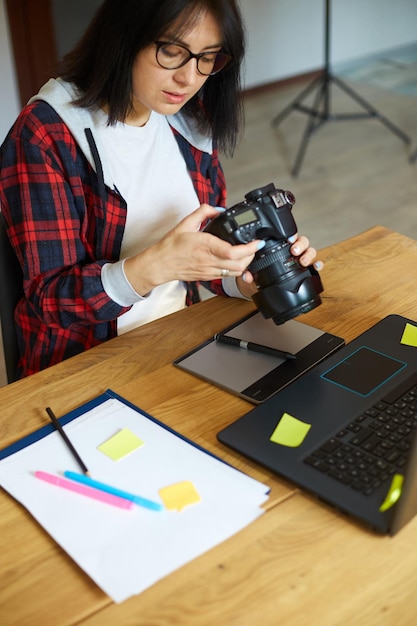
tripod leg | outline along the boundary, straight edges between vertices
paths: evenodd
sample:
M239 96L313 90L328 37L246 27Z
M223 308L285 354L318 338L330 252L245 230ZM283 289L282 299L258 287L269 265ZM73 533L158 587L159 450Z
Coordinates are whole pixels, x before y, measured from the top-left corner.
M412 139L408 136L400 129L396 126L373 107L357 93L336 76L332 76L332 80L346 93L359 104L372 116L376 118L388 128L392 132L398 136L405 144L410 144Z
M293 167L292 174L293 177L297 177L303 161L307 147L308 141L311 135L325 120L322 113L320 111L320 105L323 100L328 114L328 103L327 96L328 82L325 76L321 86L317 91L313 106L309 114L310 116L305 129L297 154L295 162Z
M415 150L410 157L410 162L413 163L414 163L414 162L417 158L417 150Z
M275 127L279 125L291 111L297 108L300 102L302 102L309 94L321 81L321 76L319 76L310 83L299 95L272 120L271 124Z

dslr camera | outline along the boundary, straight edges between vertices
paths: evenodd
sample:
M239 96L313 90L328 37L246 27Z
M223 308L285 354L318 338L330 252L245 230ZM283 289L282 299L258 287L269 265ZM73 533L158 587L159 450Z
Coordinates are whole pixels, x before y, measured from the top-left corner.
M238 203L217 216L208 223L204 230L234 245L249 242L255 239L265 240L265 247L257 253L248 268L253 275L258 291L252 298L256 306L265 318L272 318L277 326L301 314L309 311L321 304L320 293L324 290L318 273L313 266L302 267L296 258L291 255L289 239L298 232L292 213L295 198L292 192L276 188L274 184L270 184L251 191L245 195L245 201Z

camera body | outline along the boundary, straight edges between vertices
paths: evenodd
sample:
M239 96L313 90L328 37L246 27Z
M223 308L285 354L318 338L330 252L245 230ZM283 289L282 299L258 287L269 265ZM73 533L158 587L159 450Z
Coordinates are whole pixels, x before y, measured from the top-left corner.
M265 240L265 247L257 253L248 268L253 275L258 291L253 297L253 301L265 318L271 318L278 325L303 313L307 312L321 304L320 294L323 290L320 276L313 266L302 267L296 258L291 255L289 239L297 233L297 227L292 214L292 208L295 202L295 197L291 192L276 188L274 184L270 184L251 191L245 195L245 201L237 204L218 215L205 226L204 230L234 245L249 242L255 239Z

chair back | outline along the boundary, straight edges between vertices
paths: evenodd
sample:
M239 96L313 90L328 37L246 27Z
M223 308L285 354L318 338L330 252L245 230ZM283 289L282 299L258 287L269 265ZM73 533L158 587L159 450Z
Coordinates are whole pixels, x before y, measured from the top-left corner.
M13 382L16 378L16 370L19 354L14 316L14 311L17 303L23 295L23 275L20 265L7 235L4 219L0 210L0 316L4 355L7 379L8 383Z

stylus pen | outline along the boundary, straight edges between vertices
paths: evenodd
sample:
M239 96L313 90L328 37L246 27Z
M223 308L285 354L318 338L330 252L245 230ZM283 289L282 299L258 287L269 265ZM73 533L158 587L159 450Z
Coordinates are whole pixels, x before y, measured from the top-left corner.
M130 501L140 506L156 511L163 510L163 505L157 502L138 496L101 482L95 480L87 476L70 471L65 471L64 476L72 480L113 495Z
M55 415L50 407L46 407L46 411L52 422L59 433L62 437L68 448L77 462L84 473L88 475L88 469L81 458L68 437L62 427L59 421Z
M278 349L266 346L252 342L243 340L238 338L232 337L219 333L214 336L215 340L218 342L248 350L264 354L287 360L292 360L297 359L295 355Z

